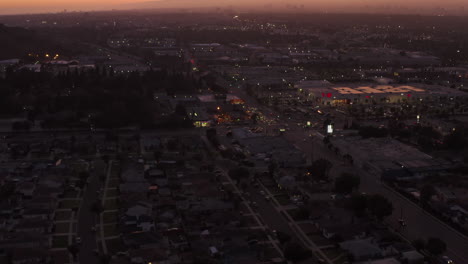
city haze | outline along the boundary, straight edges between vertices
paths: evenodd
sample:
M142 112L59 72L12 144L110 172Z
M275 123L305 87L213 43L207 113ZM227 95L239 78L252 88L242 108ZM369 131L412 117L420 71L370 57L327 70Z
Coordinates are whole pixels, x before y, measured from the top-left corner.
M465 1L455 0L444 1L432 0L427 1L417 0L408 1L396 0L392 1L388 0L378 0L374 1L360 0L333 0L329 1L321 0L295 0L291 1L279 0L262 0L258 1L238 0L223 0L219 1L211 0L160 0L152 1L130 0L104 0L100 1L84 0L80 1L74 0L69 1L65 0L46 0L42 1L26 0L20 0L18 1L8 1L0 3L0 14L13 14L36 13L74 11L109 10L117 9L120 10L130 9L165 8L192 9L212 9L217 8L247 11L260 11L273 12L277 11L304 12L335 12L354 13L358 12L369 13L389 13L447 15L465 15Z

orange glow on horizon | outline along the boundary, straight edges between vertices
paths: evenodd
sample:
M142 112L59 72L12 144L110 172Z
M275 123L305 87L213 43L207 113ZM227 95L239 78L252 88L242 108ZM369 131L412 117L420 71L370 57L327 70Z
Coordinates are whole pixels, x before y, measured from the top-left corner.
M22 13L53 12L62 11L66 9L71 11L88 10L94 10L111 9L115 8L120 9L126 5L134 3L141 3L141 0L14 0L8 0L4 1L0 0L0 14L17 13Z
M254 10L263 10L267 9L285 10L292 6L296 6L295 9L290 9L296 11L305 9L319 11L327 10L331 11L335 10L340 12L355 11L361 12L370 7L385 11L389 6L395 10L404 10L405 8L415 10L434 10L442 4L442 0L374 0L370 1L356 0L258 0L254 1L250 0L0 0L0 14L36 13L41 12L57 12L65 10L72 11L106 10L117 9L133 9L154 7L157 8L195 8L218 7L233 7L254 8ZM444 9L463 10L468 6L466 0L447 0L443 2Z

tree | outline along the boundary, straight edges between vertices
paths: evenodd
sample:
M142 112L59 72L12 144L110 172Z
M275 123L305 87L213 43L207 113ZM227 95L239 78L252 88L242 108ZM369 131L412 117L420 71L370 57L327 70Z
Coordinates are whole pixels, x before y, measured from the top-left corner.
M384 218L392 214L394 208L391 202L383 196L378 194L377 194L370 196L367 200L367 206L370 213L380 221Z
M253 121L253 124L257 124L257 120L259 119L259 115L256 113L255 113L251 116L251 120Z
M155 159L159 164L160 159L162 155L162 152L158 150L156 150L156 152L155 150L153 154Z
M88 171L81 171L79 174L79 176L80 180L85 181L87 180L90 175Z
M335 190L337 193L344 194L349 194L359 187L360 183L360 179L358 176L348 173L343 173L342 175L338 177L335 181Z
M99 200L95 200L97 201L93 202L90 208L90 211L97 214L101 213L103 210L102 204Z
M217 130L214 128L210 128L206 130L206 135L208 139L211 139L216 137L217 135Z
M446 243L440 239L438 238L430 237L432 238L428 238L425 249L430 253L436 256L437 256L445 252L447 248Z
M310 213L310 211L305 207L300 207L293 215L293 219L298 221L305 220L309 219Z
M26 121L22 122L16 121L18 122L13 122L12 125L12 130L16 130L14 131L21 130L29 130L31 126L30 123L31 122Z
M76 244L71 244L73 245L69 245L67 248L70 253L73 257L75 260L77 256L77 255L79 251L79 250Z
M425 244L424 240L420 239L417 239L413 241L412 244L415 249L419 251L423 250L425 248Z
M457 127L452 133L448 135L444 138L444 145L450 149L457 150L463 150L468 145L468 141L466 138L466 134L464 129L460 127Z
M427 204L436 193L436 191L433 185L427 184L423 186L421 190L420 197L421 201L423 204Z
M353 195L350 200L349 205L349 207L354 213L357 217L361 217L364 216L365 213L367 208L367 197L364 195L359 194L357 195Z
M106 254L107 255L101 255L99 259L100 263L105 264L106 264L110 263L111 259L111 256Z
M249 170L244 167L238 167L236 168L230 169L228 173L230 177L236 181L236 183L240 183L238 182L242 179L248 178L249 176Z
M211 128L206 131L206 136L209 141L215 146L218 146L219 144L219 142L217 136L217 130L215 128Z
M332 167L332 163L329 161L325 159L319 159L315 161L314 161L311 166L307 168L309 175L318 180L328 180L328 174L330 170Z
M268 172L270 177L273 177L275 172L278 167L278 165L273 159L268 165Z
M276 234L277 238L281 245L285 244L285 243L290 241L291 240L291 236L289 234L279 231L277 231Z
M304 260L308 258L312 255L312 252L304 248L303 246L296 242L289 242L287 243L286 243L283 251L284 253L284 257L288 260L293 262L298 262Z

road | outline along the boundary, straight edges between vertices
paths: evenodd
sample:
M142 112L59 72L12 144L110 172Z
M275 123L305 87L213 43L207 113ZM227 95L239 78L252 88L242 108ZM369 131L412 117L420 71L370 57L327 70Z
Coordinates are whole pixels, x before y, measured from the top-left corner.
M399 233L409 241L422 238L436 237L440 238L447 243L448 249L446 253L455 263L467 263L468 257L468 238L458 232L436 218L426 212L416 204L396 192L392 190L381 182L377 175L373 175L361 169L347 165L343 161L340 157L330 150L319 140L307 140L308 145L301 141L302 137L295 132L284 135L290 140L298 143L295 145L306 153L313 153L314 159L321 157L330 160L333 164L333 168L332 175L338 175L342 172L353 172L361 176L361 180L360 191L371 194L376 193L383 195L393 204L394 208L393 214L387 219L387 223L396 230L400 230L400 225L398 221L401 217L402 211L407 226Z
M100 159L93 162L95 167L89 178L89 182L83 197L79 214L78 223L78 228L77 232L82 241L79 253L79 263L94 264L100 263L98 257L94 253L97 248L96 236L94 232L91 231L91 227L95 226L96 222L96 215L90 210L92 205L98 198L97 192L101 184L99 176L105 169L105 165Z
M290 129L283 135L292 143L306 154L312 160L323 158L330 160L333 164L334 168L331 174L336 175L343 171L358 173L361 177L361 191L368 193L376 193L381 194L391 201L395 208L394 212L388 219L388 223L394 228L398 230L399 227L398 220L401 216L401 211L403 211L403 216L407 224L406 228L400 234L409 241L421 238L436 237L440 238L446 242L448 249L446 253L456 263L468 263L468 238L426 212L411 201L398 194L381 183L377 175L372 175L360 169L348 165L337 155L324 146L321 140L310 138L309 135L314 130L306 130L297 125L284 117L280 116L277 120L279 124L287 124ZM244 100L248 106L256 107L267 116L279 116L273 110L259 104L257 100L247 94L243 89L237 88L232 88L231 92ZM315 122L320 122L321 118L316 118Z
M458 232L423 210L423 209L414 203L388 187L375 178L375 176L365 173L361 173L361 189L364 191L382 194L394 204L394 213L387 219L387 223L391 225L396 230L400 230L400 225L398 221L402 216L402 214L407 226L400 231L401 235L411 241L421 238L426 239L430 237L436 237L442 239L447 245L448 249L446 253L455 263L467 263L468 257L468 239Z

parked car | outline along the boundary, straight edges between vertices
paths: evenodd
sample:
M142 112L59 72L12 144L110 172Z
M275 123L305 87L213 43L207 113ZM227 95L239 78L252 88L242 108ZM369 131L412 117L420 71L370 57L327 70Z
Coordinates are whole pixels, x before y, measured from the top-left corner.
M443 264L453 264L454 262L447 256L443 256L442 258Z

